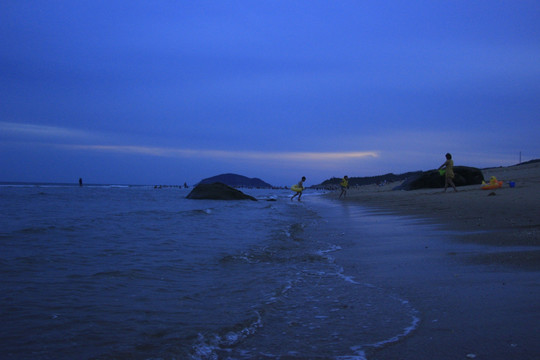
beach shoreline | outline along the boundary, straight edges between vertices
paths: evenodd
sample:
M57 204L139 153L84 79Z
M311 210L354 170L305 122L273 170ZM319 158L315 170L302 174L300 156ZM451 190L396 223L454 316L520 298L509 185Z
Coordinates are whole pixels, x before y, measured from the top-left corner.
M504 181L504 186L496 190L481 190L480 185L459 187L456 194L451 188L445 193L440 189L426 189L410 191L393 191L394 183L383 186L369 185L349 190L346 199L338 199L339 191L324 195L335 207L340 205L345 209L358 206L366 210L366 216L379 214L383 223L385 214L396 218L396 243L365 246L358 231L337 217L329 221L343 227L343 237L350 236L351 247L338 256L346 272L356 278L392 289L409 301L418 309L420 320L417 328L409 334L383 346L364 349L368 359L481 359L537 359L540 355L540 346L535 335L539 330L540 310L537 304L540 293L540 222L538 214L540 195L540 162L520 166L483 169L483 175L488 180L492 176ZM416 238L399 225L400 219L407 219L433 233L431 238L421 234ZM509 187L508 181L516 182L516 187ZM409 238L400 239L401 233ZM391 221L384 226L393 227Z
M440 225L447 229L464 232L458 237L463 241L487 245L513 247L531 247L525 251L509 251L507 256L500 256L496 258L485 258L486 261L494 261L537 271L540 269L540 163L533 163L518 166L483 169L484 178L489 179L492 175L504 182L503 187L495 190L483 190L480 185L460 186L457 193L450 188L445 192L441 189L424 189L408 191L391 190L400 183L389 184L382 186L372 185L364 186L349 190L346 198L341 201L358 203L373 210L422 218L426 221ZM337 199L338 193L334 192L326 196ZM511 180L515 183L515 188L508 185Z

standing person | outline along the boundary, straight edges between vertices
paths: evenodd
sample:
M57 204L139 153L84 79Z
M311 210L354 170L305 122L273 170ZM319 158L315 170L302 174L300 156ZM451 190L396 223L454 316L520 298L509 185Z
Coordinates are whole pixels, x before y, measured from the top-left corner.
M446 157L446 161L437 169L439 170L444 167L445 169L445 186L444 191L445 193L449 184L450 184L457 193L457 191L456 187L453 181L455 175L453 169L454 165L451 154L447 152Z
M346 192L349 186L348 183L348 177L349 176L345 175L340 184L341 188L341 193L339 196L340 199L343 196L345 199L346 193Z
M291 187L291 191L292 190L296 192L291 198L291 202L297 195L298 197L298 201L302 200L301 199L302 192L304 189L303 183L306 181L306 177L304 176L303 176L300 182L297 184Z

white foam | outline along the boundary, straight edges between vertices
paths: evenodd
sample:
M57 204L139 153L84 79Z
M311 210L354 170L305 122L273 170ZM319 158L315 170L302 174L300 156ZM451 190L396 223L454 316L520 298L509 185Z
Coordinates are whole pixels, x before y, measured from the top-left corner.
M394 296L402 305L409 306L411 313L411 322L408 326L404 328L402 332L392 337L372 344L368 344L351 347L351 350L356 353L357 357L346 356L336 357L336 359L350 359L367 360L365 353L363 349L371 347L372 348L379 348L391 343L397 342L404 337L408 336L412 332L417 329L420 319L416 314L418 314L417 310L410 306L409 301L400 297ZM354 277L350 276L344 274L344 269L341 267L338 272L337 275L347 282L357 285L361 285L373 288L376 286L368 283L363 284L354 280Z
M412 315L411 324L402 330L404 331L392 337L372 344L368 344L351 347L351 350L355 352L359 356L363 359L367 360L365 353L363 349L368 348L380 348L388 344L396 342L403 338L407 336L417 328L420 321L420 318L415 315ZM412 308L413 314L415 314L418 312Z
M358 355L346 356L338 356L334 358L337 360L367 360L367 359L364 353L360 351Z
M337 251L342 250L342 247L338 245L330 245L330 248L323 250L319 250L318 249L317 254L322 255Z
M381 347L387 344L399 341L402 338L407 336L408 335L418 327L418 323L420 322L420 318L416 317L418 316L413 315L411 324L408 327L404 328L403 332L389 339L384 340L370 345L369 346L377 348Z
M221 336L214 334L207 339L204 335L199 334L197 343L192 347L193 351L191 358L194 360L217 360L219 357L216 351L218 350L227 351L227 347L234 346L247 337L254 334L260 326L262 328L262 319L259 313L256 312L257 317L255 321L239 331L228 331L225 335Z

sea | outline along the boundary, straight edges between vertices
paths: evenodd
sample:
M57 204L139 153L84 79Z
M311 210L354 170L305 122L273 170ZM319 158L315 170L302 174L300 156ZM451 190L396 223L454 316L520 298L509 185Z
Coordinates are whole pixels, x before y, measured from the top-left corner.
M291 191L270 189L240 189L259 201L190 200L185 198L191 189L147 186L43 184L0 184L0 337L1 359L298 359L368 360L371 350L392 344L414 332L423 316L404 292L376 280L369 257L362 258L358 247L368 250L385 243L396 244L403 236L396 237L397 227L404 226L417 240L421 233L410 220L381 221L385 215L369 213L358 205L345 205L319 191L306 190L301 201L290 201ZM343 225L354 223L354 237Z

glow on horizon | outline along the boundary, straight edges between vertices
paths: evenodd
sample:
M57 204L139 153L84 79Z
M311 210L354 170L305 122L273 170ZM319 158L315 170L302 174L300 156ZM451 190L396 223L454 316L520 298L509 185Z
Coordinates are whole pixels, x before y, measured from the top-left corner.
M261 151L241 150L237 151L227 150L201 149L189 149L145 146L133 145L80 145L58 144L55 146L77 150L84 150L110 152L129 154L149 155L161 157L229 159L287 161L336 161L353 159L376 158L380 156L380 152L376 151L352 151L330 152L291 152ZM7 122L0 122L0 128L4 131L27 136L66 138L85 138L89 139L98 137L97 135L87 132L60 127L45 125L24 124Z
M117 145L65 145L61 146L77 150L87 150L139 154L164 157L199 158L258 160L300 161L335 161L352 159L375 158L379 157L379 153L375 151L326 152L274 152L252 151L234 151L218 150L196 149L183 149L141 146Z

